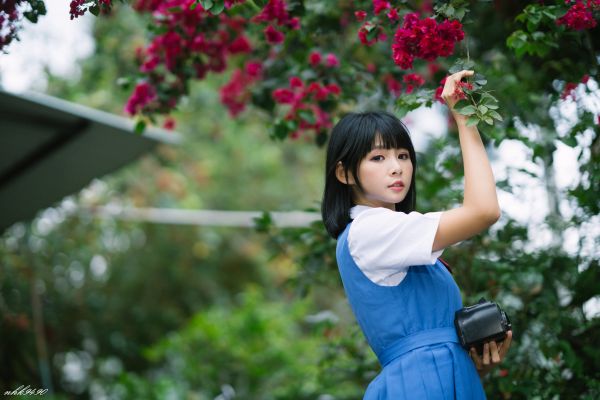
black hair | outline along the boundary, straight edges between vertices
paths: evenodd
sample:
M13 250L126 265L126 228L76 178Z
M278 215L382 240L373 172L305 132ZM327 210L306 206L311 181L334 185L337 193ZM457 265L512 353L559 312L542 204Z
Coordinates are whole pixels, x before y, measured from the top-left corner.
M363 190L358 177L359 165L366 155L373 149L376 139L380 137L381 143L386 149L407 148L413 166L413 170L410 188L404 200L395 204L396 211L409 212L414 211L416 204L415 174L417 167L415 151L406 126L395 116L385 111L368 111L370 112L352 113L346 114L333 128L329 141L326 158L325 186L321 210L323 221L328 232L332 237L337 239L350 221L350 209L354 205L352 187L339 181L336 176L337 165L341 161L347 178L350 174L354 179L359 189Z

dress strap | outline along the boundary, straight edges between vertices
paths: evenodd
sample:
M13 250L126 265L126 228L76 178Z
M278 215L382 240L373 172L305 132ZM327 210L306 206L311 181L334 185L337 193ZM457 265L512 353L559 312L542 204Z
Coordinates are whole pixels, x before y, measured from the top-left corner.
M460 343L454 327L443 327L420 331L402 338L383 350L377 355L382 366L384 367L392 361L397 358L408 352L418 348L439 343L453 342Z

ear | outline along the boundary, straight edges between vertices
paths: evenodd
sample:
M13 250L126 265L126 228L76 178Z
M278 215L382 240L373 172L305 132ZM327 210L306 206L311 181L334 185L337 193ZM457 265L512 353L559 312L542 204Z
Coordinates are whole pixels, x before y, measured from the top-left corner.
M336 178L342 183L348 185L354 185L355 183L354 178L353 180L352 174L348 174L346 177L346 173L343 165L341 161L340 160L336 166Z

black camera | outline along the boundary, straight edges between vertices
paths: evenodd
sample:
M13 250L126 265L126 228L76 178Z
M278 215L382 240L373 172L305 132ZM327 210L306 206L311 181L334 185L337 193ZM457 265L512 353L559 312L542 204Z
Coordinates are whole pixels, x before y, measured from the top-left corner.
M478 354L482 355L484 343L493 341L500 342L506 338L508 332L512 327L510 320L504 311L495 303L481 298L477 304L459 309L455 314L454 324L462 347L469 351L471 347L475 347Z

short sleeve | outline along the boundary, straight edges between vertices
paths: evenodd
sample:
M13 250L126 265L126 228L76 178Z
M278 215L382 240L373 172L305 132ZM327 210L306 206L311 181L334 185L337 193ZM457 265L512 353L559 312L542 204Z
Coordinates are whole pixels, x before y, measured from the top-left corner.
M442 254L443 250L432 252L432 248L442 212L421 213L417 212L406 213L393 211L385 208L371 208L359 214L352 223L348 236L348 242L350 253L358 266L375 283L385 282L388 278L400 274L395 280L397 284L411 265L429 265L435 263L436 259Z

